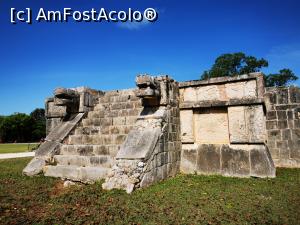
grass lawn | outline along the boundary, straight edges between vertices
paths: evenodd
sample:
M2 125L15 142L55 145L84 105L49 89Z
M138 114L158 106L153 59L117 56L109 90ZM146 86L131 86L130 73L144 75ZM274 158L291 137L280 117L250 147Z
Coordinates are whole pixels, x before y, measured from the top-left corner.
M11 153L26 152L31 151L32 148L36 146L37 146L38 143L29 143L31 144L26 143L22 144L16 143L12 143L8 144L0 144L0 154L3 153Z
M0 224L240 224L299 224L300 220L300 169L277 169L277 179L257 179L253 178L247 179L229 178L218 176L181 175L156 184L128 195L123 191L116 190L112 191L102 191L101 182L90 185L73 186L69 188L63 188L61 180L42 176L34 177L26 177L21 175L21 171L30 159L26 159L0 160Z

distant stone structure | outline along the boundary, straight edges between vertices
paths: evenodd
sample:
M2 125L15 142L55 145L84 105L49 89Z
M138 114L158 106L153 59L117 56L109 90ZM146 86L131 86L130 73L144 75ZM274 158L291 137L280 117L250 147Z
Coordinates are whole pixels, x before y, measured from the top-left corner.
M288 94L287 100L274 100L279 93L284 93L283 89L274 89L265 91L263 76L260 72L236 77L213 78L205 81L176 82L168 76L159 76L139 75L136 79L137 88L132 89L103 92L86 88L77 88L71 89L59 88L55 90L54 97L46 99L47 139L36 152L35 156L22 172L27 175L32 176L43 172L45 176L59 177L63 179L88 183L105 178L102 188L110 190L114 188L123 189L130 193L135 189L145 187L155 182L174 176L178 173L219 174L226 176L249 177L275 177L275 168L272 157L278 166L299 166L298 131L298 109L300 94L297 88L284 89ZM271 148L272 158L267 147Z

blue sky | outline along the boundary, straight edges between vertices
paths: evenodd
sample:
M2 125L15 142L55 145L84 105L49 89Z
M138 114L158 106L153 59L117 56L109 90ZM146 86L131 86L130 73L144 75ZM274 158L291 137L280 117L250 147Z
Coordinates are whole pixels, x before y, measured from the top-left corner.
M66 87L85 86L102 90L108 90L135 87L134 78L138 73L161 74L168 74L179 81L197 79L203 71L209 69L219 54L241 51L253 56L266 58L269 62L269 68L262 70L266 73L275 72L282 68L289 68L300 76L300 1L251 0L246 1L232 0L187 0L183 1L165 0L108 0L104 1L90 0L0 0L0 76L1 80L0 97L0 115L6 115L16 112L30 113L35 107L44 107L44 99L52 94L53 89L60 86ZM127 24L109 23L105 22L99 23L48 23L18 24L14 25L10 23L10 8L22 9L28 7L35 11L42 7L48 10L60 10L66 6L78 10L104 7L108 9L125 10L129 8L143 10L149 7L157 9L159 13L159 18L155 23Z

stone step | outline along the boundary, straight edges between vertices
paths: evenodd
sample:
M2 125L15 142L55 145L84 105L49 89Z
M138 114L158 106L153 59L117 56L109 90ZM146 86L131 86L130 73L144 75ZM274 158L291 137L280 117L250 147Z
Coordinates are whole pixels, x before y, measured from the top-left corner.
M111 134L128 134L131 129L135 126L131 125L113 125L111 126L93 126L77 127L75 131L75 135L95 135L104 134L102 135ZM132 124L134 124L133 122Z
M60 155L76 155L87 156L106 155L110 155L111 157L115 157L120 147L119 145L62 145L60 153Z
M91 119L95 119L104 118L104 110L95 111L95 110L93 111L89 111L88 114L87 118Z
M90 135L99 134L101 129L103 129L99 126L86 126L84 127L77 127L75 130L75 135Z
M94 126L95 127L99 126L102 127L111 126L130 125L134 125L137 119L137 116L133 115L134 116L124 116L108 117L112 115L107 115L109 116L105 116L105 118L94 118L88 117L82 120L82 126L85 127L90 127Z
M113 165L114 161L109 155L88 156L71 155L55 155L54 157L54 161L59 165L69 165L81 167L104 167L109 168Z
M97 135L70 135L69 138L69 143L67 144L74 145L120 145L125 141L126 137L126 135L124 134L99 134Z
M139 103L141 102L140 98L139 98L133 94L127 95L129 94L120 95L120 93L117 93L117 95L110 95L112 96L107 95L103 96L98 99L99 100L99 104L116 103L126 103L130 102Z
M105 179L106 176L110 170L109 168L97 167L82 167L72 166L58 165L56 166L45 166L43 170L45 176L62 178L65 179L69 179L75 181L80 181L86 183L91 183L98 180Z

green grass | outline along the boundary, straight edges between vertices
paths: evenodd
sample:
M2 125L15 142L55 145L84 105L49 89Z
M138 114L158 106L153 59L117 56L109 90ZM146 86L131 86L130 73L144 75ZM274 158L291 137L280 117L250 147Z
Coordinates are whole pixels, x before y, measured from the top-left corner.
M105 191L101 190L101 182L90 185L73 186L66 189L62 188L62 180L40 176L36 177L26 177L21 175L21 171L30 159L22 159L4 160L0 161L0 224L236 224L240 225L247 224L299 224L300 218L300 169L277 169L277 179L262 179L248 178L240 179L215 176L180 175L154 185L148 188L136 191L130 195L121 190Z
M31 149L37 146L37 143L29 143L31 144L26 143L22 144L16 143L12 143L8 144L0 144L0 154L3 153L12 153L27 152L33 150Z

